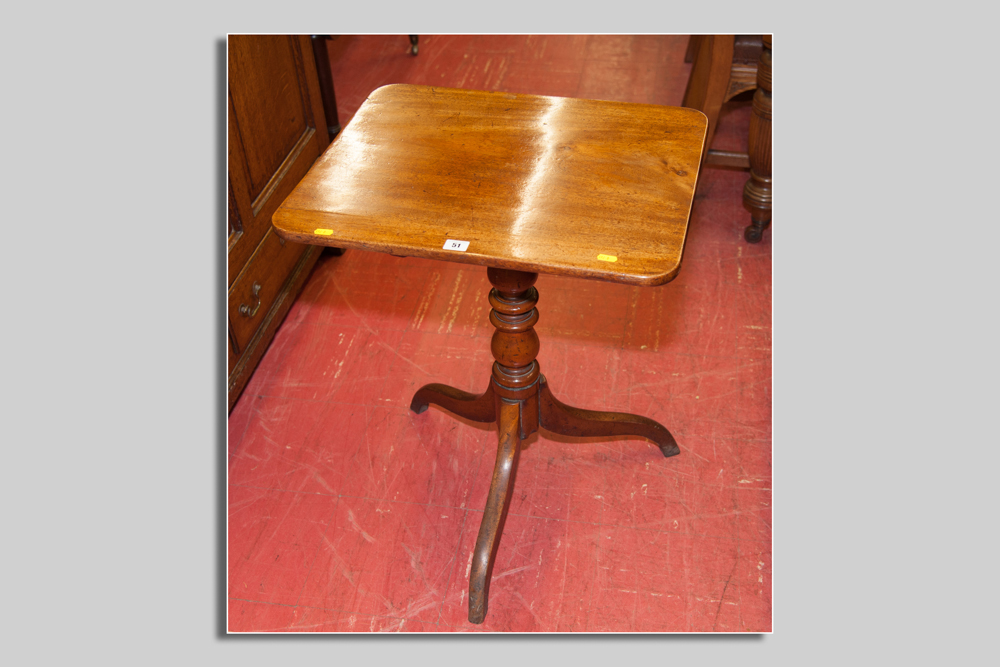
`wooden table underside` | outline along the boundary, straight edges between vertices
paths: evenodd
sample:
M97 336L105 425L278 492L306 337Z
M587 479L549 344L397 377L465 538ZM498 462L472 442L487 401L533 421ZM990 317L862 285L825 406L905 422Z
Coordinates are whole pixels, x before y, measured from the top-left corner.
M536 359L540 343L533 327L538 320L536 279L539 272L654 286L670 281L679 270L707 127L705 115L691 109L401 85L376 89L348 125L273 216L276 232L288 240L485 265L490 282L493 368L486 392L476 395L441 384L424 385L414 396L410 408L419 415L432 403L473 421L498 423L498 453L470 574L469 621L482 624L487 613L490 578L514 484L521 441L540 428L569 437L635 435L654 441L666 457L680 453L670 431L651 419L629 414L584 410L564 405L554 397ZM446 249L449 241L465 242L463 250Z

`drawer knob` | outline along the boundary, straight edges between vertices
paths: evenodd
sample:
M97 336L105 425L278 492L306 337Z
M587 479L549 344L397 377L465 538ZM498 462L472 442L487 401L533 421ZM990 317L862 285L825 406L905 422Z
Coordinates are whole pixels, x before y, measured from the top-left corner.
M252 287L253 295L256 299L256 305L251 309L247 304L241 304L239 310L240 314L249 317L254 317L259 309L261 303L259 294L261 287L256 281Z

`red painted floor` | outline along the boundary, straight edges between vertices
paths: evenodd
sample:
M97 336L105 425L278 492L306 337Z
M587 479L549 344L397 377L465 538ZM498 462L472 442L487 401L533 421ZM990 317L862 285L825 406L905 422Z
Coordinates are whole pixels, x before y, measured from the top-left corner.
M758 246L741 238L749 218L740 201L746 172L706 169L696 199L683 268L675 281L659 288L641 288L542 275L538 278L540 363L558 399L577 407L632 412L658 420L674 433L682 454L665 460L654 445L642 439L569 439L540 433L529 439L521 457L514 496L495 565L488 617L481 626L467 622L468 573L496 452L496 429L460 420L435 407L418 416L407 410L413 392L427 382L442 382L470 391L485 391L492 362L485 268L348 250L341 258L324 254L229 418L229 630L237 632L501 631L514 632L769 632L771 628L771 231ZM421 36L419 56L409 57L407 36L340 37L330 48L341 123L346 124L371 90L388 83L409 83L679 105L691 66L683 63L686 36ZM735 103L721 120L715 147L744 151L750 107Z

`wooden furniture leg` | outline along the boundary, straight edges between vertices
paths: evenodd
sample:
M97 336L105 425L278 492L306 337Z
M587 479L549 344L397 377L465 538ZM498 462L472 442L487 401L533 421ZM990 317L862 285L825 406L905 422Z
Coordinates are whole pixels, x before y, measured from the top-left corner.
M408 35L411 45L409 53L415 57L418 53L418 43L419 35Z
M682 106L701 110L709 120L705 146L705 157L712 144L719 115L727 93L732 65L735 35L703 35L697 40L692 40L690 48L698 50L684 96Z
M688 44L686 50L684 60L685 63L692 63L696 59L700 42L703 37L700 35L694 34L689 37Z
M427 410L429 404L434 403L463 418L478 422L484 422L491 423L497 421L497 416L495 400L492 383L483 394L478 396L446 385L434 383L426 385L416 392L411 402L410 409L419 415Z
M520 402L499 398L499 418L498 422L499 438L498 452L483 518L477 538L470 572L469 593L469 621L476 624L484 622L488 607L488 593L496 555L510 503L520 451Z
M341 129L338 115L336 99L327 46L327 40L331 37L328 35L312 35L311 39L324 109L329 140L332 141L339 133Z
M749 134L749 153L751 172L750 177L745 185L743 199L744 207L750 211L752 223L746 229L744 235L748 242L755 243L761 240L763 232L771 223L772 195L771 158L771 129L772 107L771 90L772 86L771 75L772 52L771 47L772 35L764 35L763 40L764 47L759 59L757 71L757 88L753 100Z
M469 621L482 624L487 613L490 580L513 489L521 442L540 427L559 434L579 437L621 435L639 436L654 441L666 457L678 454L680 449L667 429L651 419L624 413L591 411L567 406L553 396L536 360L540 341L532 326L538 322L536 273L488 268L487 273L493 288L489 295L491 323L496 327L490 346L495 360L489 389L479 396L440 384L429 384L417 391L409 407L418 414L423 413L432 402L464 418L481 422L497 421L499 436L498 452L486 506L473 554L469 594Z
M323 103L329 141L333 140L341 131L327 45L330 35L311 35L311 42L313 49L313 53L316 64L321 96ZM344 248L328 247L323 251L334 256L343 256Z
M658 423L645 417L624 413L591 411L568 406L555 399L543 375L540 379L540 426L546 430L558 434L577 437L586 436L639 435L656 443L665 457L673 456L679 454L679 448L670 432Z

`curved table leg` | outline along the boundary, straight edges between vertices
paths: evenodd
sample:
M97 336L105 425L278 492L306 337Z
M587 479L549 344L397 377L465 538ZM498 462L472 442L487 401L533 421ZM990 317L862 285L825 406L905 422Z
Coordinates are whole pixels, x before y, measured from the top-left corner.
M478 396L443 384L427 384L416 392L411 402L410 409L419 415L425 411L430 403L438 405L463 418L479 422L492 422L496 421L495 397L491 382L486 392Z
M483 518L475 546L470 574L469 603L469 622L478 624L484 621L488 608L489 587L496 555L512 494L520 450L519 403L500 399L499 404L499 443L497 457Z
M578 437L620 435L642 436L658 445L665 458L679 454L679 447L670 432L659 423L644 417L625 413L592 411L567 406L554 397L543 375L539 380L539 422L541 427L551 432L563 435Z

